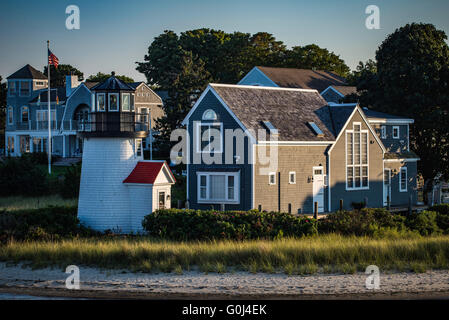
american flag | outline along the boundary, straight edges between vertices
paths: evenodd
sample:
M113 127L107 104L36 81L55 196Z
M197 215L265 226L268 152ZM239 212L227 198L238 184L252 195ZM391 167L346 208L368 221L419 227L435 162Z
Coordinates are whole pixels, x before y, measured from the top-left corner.
M49 50L48 51L48 64L50 65L54 65L56 69L58 67L59 61L57 57Z

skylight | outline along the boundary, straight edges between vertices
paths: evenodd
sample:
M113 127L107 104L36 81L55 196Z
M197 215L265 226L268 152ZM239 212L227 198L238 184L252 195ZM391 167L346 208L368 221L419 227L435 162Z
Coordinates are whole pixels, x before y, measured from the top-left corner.
M275 135L278 134L278 129L275 128L271 122L267 121L262 121L262 122L266 128L270 131L270 133Z
M324 134L318 126L313 122L308 122L309 125L313 130L317 136L324 136Z

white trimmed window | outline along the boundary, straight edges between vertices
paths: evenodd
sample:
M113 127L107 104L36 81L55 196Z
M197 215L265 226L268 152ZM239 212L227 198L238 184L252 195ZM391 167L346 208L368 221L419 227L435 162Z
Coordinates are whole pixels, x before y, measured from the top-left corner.
M296 184L296 172L289 172L289 184Z
M21 109L21 122L24 123L28 123L29 119L29 108L27 106L23 106Z
M108 111L112 111L114 112L119 111L119 94L117 93L110 93L108 94L109 100L108 107Z
M197 172L198 182L198 202L231 203L239 203L239 173L237 172L228 173L220 172Z
M399 191L402 192L407 192L407 183L408 179L407 174L407 167L401 167L400 171L399 180L400 178L399 185Z
M196 148L198 153L208 153L212 152L217 153L221 153L223 149L223 123L212 122L214 123L198 123L196 129L197 127L197 134L196 132L197 139L196 143L197 147Z
M361 130L361 123L353 122L353 130L347 130L346 135L346 190L354 190L369 189L369 180L368 171L369 167L368 160L368 130Z
M9 81L8 84L8 92L9 96L15 96L16 94L17 89L16 86L17 86L16 83L18 82L14 81Z
M122 111L130 111L130 94L128 93L122 93Z
M103 93L98 93L97 96L97 111L105 111L105 94Z
M8 108L8 124L11 125L13 124L13 107L11 106L9 107Z
M136 151L136 155L137 157L141 157L142 155L142 139L137 139L135 140L136 146L135 145Z
M381 126L381 137L382 139L386 139L387 134L386 133L386 126Z
M400 127L398 126L393 126L392 130L393 132L393 138L395 139L399 139L400 137Z
M276 183L276 173L274 172L270 172L268 178L269 176L269 185L275 185Z
M29 96L30 94L30 82L28 81L21 81L20 86L20 96Z

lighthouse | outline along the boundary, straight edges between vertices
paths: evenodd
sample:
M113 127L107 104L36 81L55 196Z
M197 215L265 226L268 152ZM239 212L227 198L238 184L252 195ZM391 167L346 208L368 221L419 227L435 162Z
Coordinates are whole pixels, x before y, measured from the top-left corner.
M147 124L136 121L141 118L135 113L134 106L135 88L121 81L112 73L111 77L91 88L92 94L92 104L88 122L80 125L78 136L83 139L83 149L82 166L78 210L78 216L82 224L99 231L109 230L119 233L141 232L142 228L141 222L144 216L155 210L153 191L154 182L144 178L148 176L156 177L161 173L162 184L166 187L174 183L174 178L166 163L162 161L159 165L154 165L157 161L143 161L142 140L148 136ZM164 192L164 207L169 207L169 197L170 189ZM133 173L131 181L129 177Z

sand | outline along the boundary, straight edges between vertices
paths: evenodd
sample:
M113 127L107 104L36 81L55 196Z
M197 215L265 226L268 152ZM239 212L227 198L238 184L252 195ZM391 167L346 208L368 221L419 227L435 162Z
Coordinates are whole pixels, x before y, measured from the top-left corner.
M449 298L449 270L430 271L423 273L389 273L380 275L380 288L376 290L366 288L365 282L367 276L363 273L349 274L321 274L306 276L290 276L283 274L255 274L240 272L220 274L212 273L206 274L194 271L185 272L181 274L158 274L130 273L124 270L103 270L80 266L80 290L66 289L65 282L68 274L57 268L49 268L33 270L22 266L11 266L0 262L0 292L25 295L97 298L138 298L177 299L181 298L212 299L242 298L251 299L331 299L348 298L352 299L389 298Z

